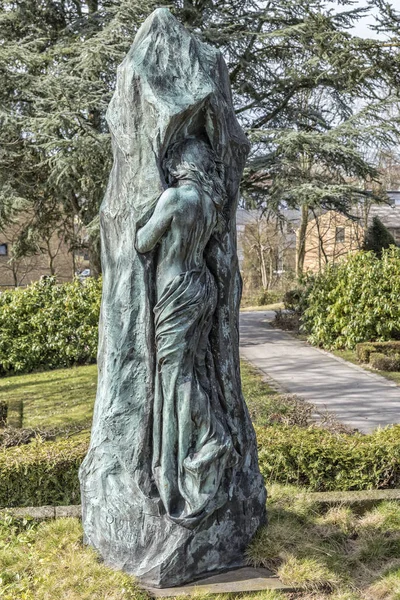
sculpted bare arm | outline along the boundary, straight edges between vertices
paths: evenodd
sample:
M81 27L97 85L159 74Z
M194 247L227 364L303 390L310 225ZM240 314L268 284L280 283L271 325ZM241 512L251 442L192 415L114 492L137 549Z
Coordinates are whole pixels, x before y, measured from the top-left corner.
M151 251L157 244L170 226L173 218L174 206L177 200L177 190L174 188L169 188L160 196L152 216L144 226L137 231L135 247L139 253L145 253Z

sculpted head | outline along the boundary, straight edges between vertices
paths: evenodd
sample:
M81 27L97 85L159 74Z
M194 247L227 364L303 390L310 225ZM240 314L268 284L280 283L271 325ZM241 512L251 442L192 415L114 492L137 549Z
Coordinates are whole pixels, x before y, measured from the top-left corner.
M189 171L195 169L205 174L210 172L213 168L215 164L215 157L211 147L204 141L193 137L189 137L170 146L166 155L165 166L168 175L173 178L177 176L184 171Z
M210 195L218 210L222 209L225 202L225 194L223 171L223 164L217 159L213 150L209 144L201 139L193 137L188 137L171 145L167 152L163 165L166 176L167 183L172 186L180 180L186 179L193 180L202 187L204 191Z

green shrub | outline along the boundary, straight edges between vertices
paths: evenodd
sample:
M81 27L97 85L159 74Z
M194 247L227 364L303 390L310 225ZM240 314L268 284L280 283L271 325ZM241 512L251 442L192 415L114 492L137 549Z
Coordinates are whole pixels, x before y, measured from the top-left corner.
M0 452L0 506L7 507L20 506L60 505L80 504L79 482L77 473L80 465L87 451L88 443L88 435L76 439L72 438L53 442L43 442L38 438L29 444L5 449Z
M383 371L400 371L400 355L387 355L383 353L378 352L374 352L370 354L370 363L373 368Z
M368 227L363 245L363 249L369 251L373 251L376 255L381 256L383 249L389 248L392 245L396 245L394 237L377 216L373 216L372 224Z
M356 355L359 360L364 363L369 363L371 353L376 352L376 349L373 343L360 343L356 345Z
M301 324L301 317L303 309L303 290L299 288L289 290L284 294L283 301L285 309L284 311L280 309L276 310L273 325L284 330L299 332Z
M350 256L344 261L334 265L327 265L325 271L318 275L309 277L305 284L306 288L303 298L305 309L302 315L302 327L308 333L311 343L329 348L354 348L357 343L368 341L385 341L399 337L400 327L400 249L392 246L388 250L383 250L381 260L372 252L359 252Z
M78 279L63 285L57 284L55 278L48 278L23 289L5 291L0 296L0 374L9 371L26 372L42 368L54 368L89 363L95 361L97 350L98 324L101 293L101 282L90 278L82 284Z
M400 487L400 425L365 435L333 434L321 428L311 427L307 429L296 427L269 427L256 429L258 442L260 470L267 481L305 486L314 491L341 491Z
M265 290L261 288L257 290L248 290L244 292L241 301L241 307L257 306L261 306L278 303L282 301L283 291L279 290Z
M303 290L298 288L289 290L284 294L283 301L285 309L291 311L300 312L303 293Z
M277 425L268 427L256 427L258 441L260 470L267 482L274 482L304 486L313 491L341 491L400 487L400 426L377 431L369 435L335 434L321 428ZM26 445L9 448L0 452L0 506L24 506L78 504L80 500L78 470L88 448L88 433L82 433L79 437L50 442L44 442L37 439Z
M256 306L260 306L278 303L282 300L282 292L275 290L261 290L256 297Z

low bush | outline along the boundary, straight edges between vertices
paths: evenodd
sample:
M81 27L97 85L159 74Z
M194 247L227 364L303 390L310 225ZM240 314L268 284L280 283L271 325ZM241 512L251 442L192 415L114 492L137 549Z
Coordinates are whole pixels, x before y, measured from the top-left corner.
M272 325L277 328L289 331L299 332L300 328L300 314L294 311L283 311L279 309L275 311L275 316Z
M242 307L259 306L263 306L278 303L282 301L283 294L284 292L280 290L267 290L261 289L257 291L253 290L244 292L242 297L241 304Z
M284 294L283 301L285 309L296 312L301 312L301 307L303 292L304 291L299 288L289 290Z
M400 248L392 247L382 251L381 259L373 252L359 252L336 264L327 265L325 271L318 275L309 277L305 282L305 291L303 298L305 309L302 315L302 327L309 337L311 343L333 349L347 348L352 349L359 343L369 341L386 341L400 338Z
M318 427L305 428L280 426L276 427L257 428L260 470L267 481L304 486L313 491L337 491L400 487L400 426L379 430L370 435L354 434L335 434Z
M289 290L284 294L283 301L285 310L279 309L275 311L275 317L272 323L275 327L285 330L299 332L301 324L301 318L303 310L303 290L299 288Z
M374 353L380 353L386 356L393 356L397 357L400 353L400 341L391 341L387 342L373 342L363 343L357 344L356 349L356 353L357 357L361 362L368 363L370 362L371 355Z
M382 353L378 352L374 352L370 354L370 364L373 368L378 370L391 372L392 371L400 371L400 355L386 355Z
M84 435L76 439L72 438L51 442L46 442L36 439L28 445L23 445L3 450L0 454L0 506L6 507L21 506L60 505L80 504L80 496L78 476L78 469L87 451L88 443L88 435Z
M101 282L90 278L83 284L77 279L70 283L59 285L53 277L35 283L25 289L9 290L0 294L0 375L9 371L20 372L28 372L36 369L61 367L95 362L97 350L98 324L101 294Z
M282 291L272 290L261 290L256 297L257 305L261 306L265 305L274 304L282 301Z
M371 435L334 433L315 426L304 428L292 425L277 425L266 427L256 427L258 441L260 470L268 483L274 482L301 485L313 491L341 491L400 487L400 426L377 431ZM3 450L0 454L0 506L22 506L78 504L80 500L78 469L88 449L88 435L86 431L75 438L46 442L36 439L29 444Z

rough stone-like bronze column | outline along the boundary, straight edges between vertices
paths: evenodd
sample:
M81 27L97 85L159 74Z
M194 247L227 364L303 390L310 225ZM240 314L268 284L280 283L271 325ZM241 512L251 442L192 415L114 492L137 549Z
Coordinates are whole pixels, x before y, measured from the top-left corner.
M160 587L175 586L211 573L243 565L246 547L265 518L265 489L258 467L255 435L241 391L238 348L238 322L241 285L237 259L235 217L240 179L249 147L234 114L227 70L222 55L187 32L167 9L157 9L142 25L126 58L118 69L117 86L107 116L113 140L114 164L101 211L103 285L99 353L99 380L90 448L80 472L85 540L98 550L108 564L134 574L148 584Z

